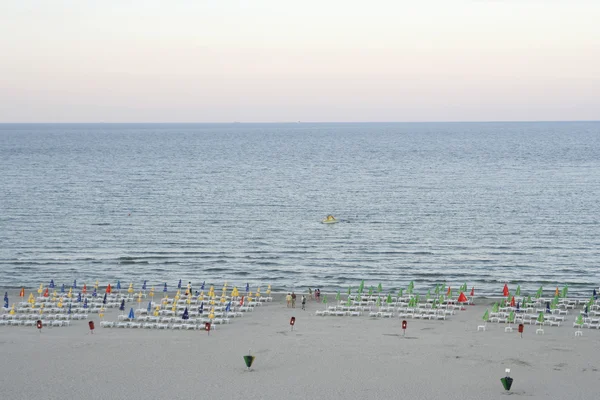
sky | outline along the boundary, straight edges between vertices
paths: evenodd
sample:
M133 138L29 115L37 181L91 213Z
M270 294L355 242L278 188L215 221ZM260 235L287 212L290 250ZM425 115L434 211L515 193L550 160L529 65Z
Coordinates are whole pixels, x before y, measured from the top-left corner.
M0 0L0 122L239 122L480 121L600 120L600 1L592 0L416 0L412 1L266 0L164 0Z

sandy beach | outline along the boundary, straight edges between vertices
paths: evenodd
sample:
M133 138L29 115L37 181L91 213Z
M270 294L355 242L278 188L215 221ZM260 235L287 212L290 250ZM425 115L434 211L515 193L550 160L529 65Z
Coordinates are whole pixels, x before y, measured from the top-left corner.
M484 313L495 300L476 299L474 304L442 321L407 319L408 326L404 337L399 317L388 318L317 316L314 311L325 309L326 305L312 300L307 302L307 310L286 308L284 295L279 294L271 301L207 334L204 330L168 330L101 328L97 314L90 314L88 320L73 321L70 327L44 327L41 332L30 326L0 326L0 369L2 397L8 399L46 398L122 399L129 398L159 399L212 398L277 399L345 399L366 398L383 399L400 398L423 399L495 399L510 395L536 399L589 399L595 397L600 386L600 362L598 356L600 330L584 328L582 337L575 337L573 323L577 310L571 310L564 325L559 327L544 327L544 335L535 335L535 326L526 325L522 339L517 332L505 333L505 324L488 323L486 331L476 331ZM514 383L511 391L506 392L500 383L506 368L510 368ZM249 372L242 357L250 351L257 358ZM110 308L105 315L104 320L116 321L121 312ZM87 328L89 320L96 321L94 334ZM296 322L292 332L289 322L294 315ZM138 306L135 302L127 304L127 311ZM18 293L10 292L11 299L18 298Z

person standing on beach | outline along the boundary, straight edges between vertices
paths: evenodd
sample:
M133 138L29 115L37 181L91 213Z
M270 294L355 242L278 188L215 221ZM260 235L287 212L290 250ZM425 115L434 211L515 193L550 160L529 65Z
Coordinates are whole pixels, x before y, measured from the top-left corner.
M291 299L292 303L290 304L292 304L292 308L295 308L296 296L294 292L292 292Z
M287 307L290 308L292 298L290 293L289 292L286 296Z
M306 298L306 297L304 294L302 297L302 310L305 310Z
M312 293L313 293L311 288L308 288L309 298L312 299Z

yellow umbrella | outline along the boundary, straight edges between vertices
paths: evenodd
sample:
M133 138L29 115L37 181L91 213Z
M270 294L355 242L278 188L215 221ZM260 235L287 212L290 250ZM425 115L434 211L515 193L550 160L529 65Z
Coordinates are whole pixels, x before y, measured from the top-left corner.
M95 289L98 289L99 287L99 282L97 279L94 286Z
M15 313L15 305L13 304L9 313L11 315L15 315L16 311Z
M44 303L41 303L39 314L41 315L43 312L44 307Z
M35 303L35 299L32 293L30 293L28 300L28 301L30 304L34 304Z
M37 289L38 294L39 294L41 295L43 291L43 284L40 284L38 291Z
M191 301L192 297L190 296L188 296L186 300L187 304L190 305L191 303Z
M158 317L159 315L159 311L160 307L158 305L155 309L154 314L154 316Z
M205 296L203 291L202 291L199 296L198 299L199 301L203 301L204 300L204 296Z
M134 283L130 283L128 290L128 293L134 293L133 284Z
M162 303L166 305L168 302L168 296L165 292L165 297L163 298Z
M104 308L101 308L99 312L99 318L102 319L103 319L104 315L104 310L105 312Z
M171 309L174 313L176 310L176 304L177 306L176 302L173 302L173 304Z
M214 308L215 307L211 308L209 316L208 316L211 320L215 318L214 312Z
M220 301L221 303L225 303L226 299L227 298L223 295L222 297L221 295Z
M68 293L67 296L69 298L73 297L72 296L72 288L70 288Z
M149 293L150 297L153 298L154 296L154 287L151 287L151 289Z
M59 300L58 304L57 302L57 307L62 308L63 306L62 300Z
M137 302L140 303L141 303L142 299L142 292L139 292L138 297L138 298Z
M269 295L271 292L271 285L269 284L267 288L266 294Z

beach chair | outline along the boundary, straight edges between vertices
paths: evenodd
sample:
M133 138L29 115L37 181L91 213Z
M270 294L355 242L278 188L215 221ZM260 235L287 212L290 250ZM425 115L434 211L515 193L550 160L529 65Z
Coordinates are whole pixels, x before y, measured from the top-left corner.
M486 331L487 322L486 322L482 325L478 325L477 327L477 331Z

